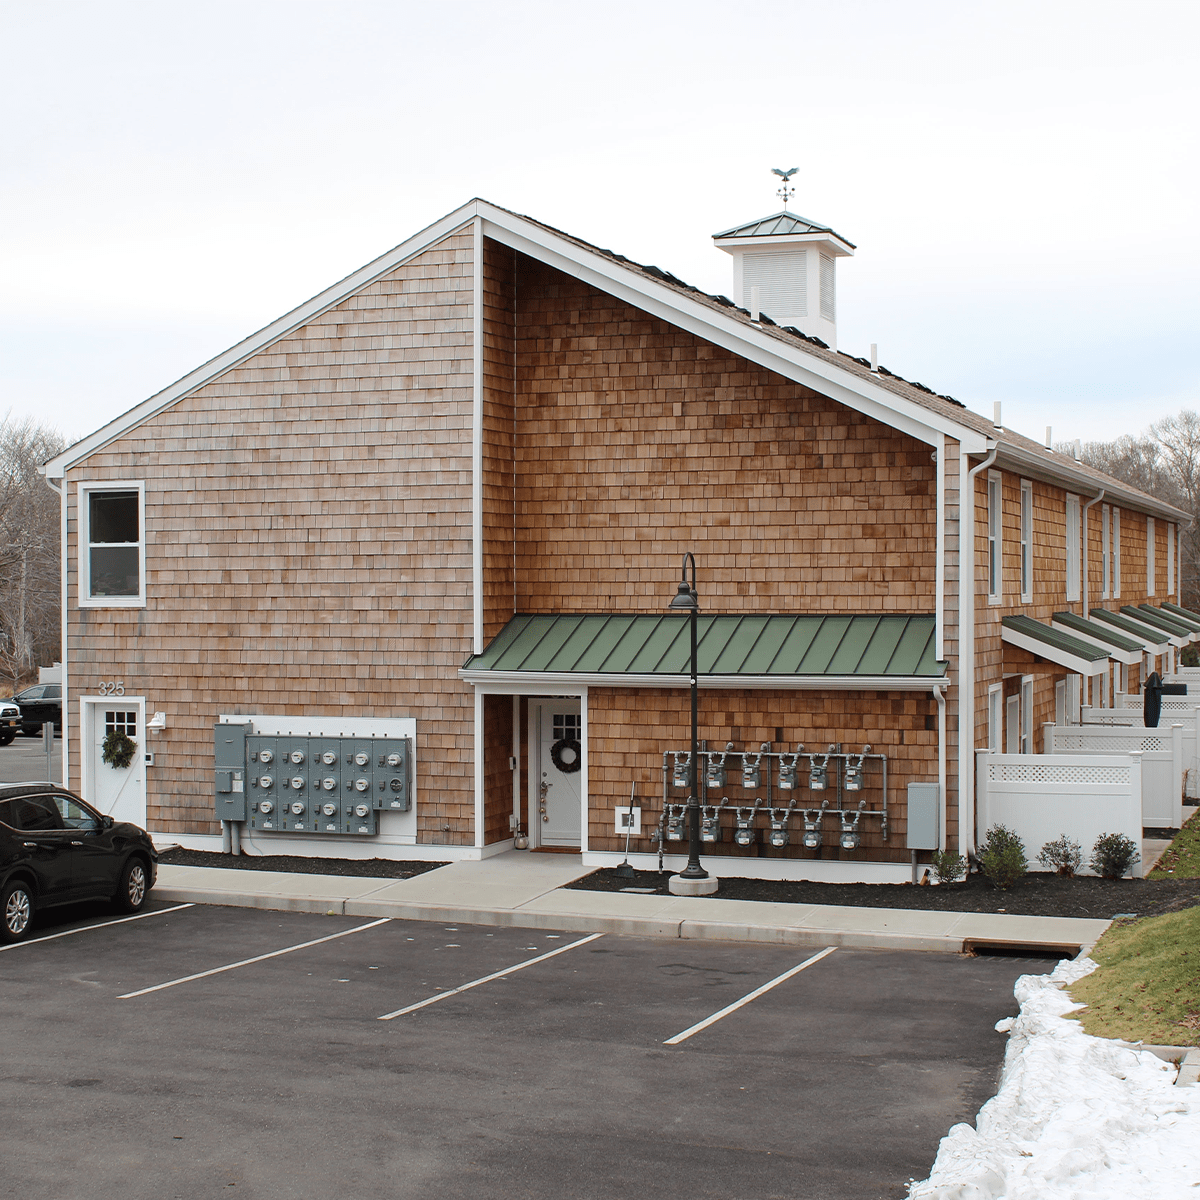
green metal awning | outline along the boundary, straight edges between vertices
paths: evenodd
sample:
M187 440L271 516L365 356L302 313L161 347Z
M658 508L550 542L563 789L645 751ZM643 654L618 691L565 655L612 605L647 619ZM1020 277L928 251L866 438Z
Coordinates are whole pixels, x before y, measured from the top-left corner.
M1164 601L1161 608L1168 613L1174 614L1200 626L1200 614L1191 609Z
M1097 675L1103 671L1110 657L1106 650L1023 615L1013 615L1002 618L1002 641L1086 676Z
M1144 611L1149 618L1157 618L1162 627L1178 630L1180 635L1193 642L1200 633L1200 621L1182 616L1162 608L1144 603L1138 606L1138 611Z
M1120 610L1121 614L1133 620L1139 621L1155 629L1162 630L1173 646L1180 647L1190 644L1192 638L1192 632L1179 622L1171 619L1165 614L1158 612L1149 606L1144 604L1135 607L1131 605L1122 606Z
M1123 615L1100 608L1092 608L1089 613L1089 619L1102 623L1123 633L1132 639L1141 642L1145 649L1156 655L1166 653L1169 645L1169 635L1146 622L1133 620Z
M769 687L840 686L862 688L927 687L945 678L946 664L935 659L935 618L930 615L746 615L701 614L697 622L698 668L706 687ZM671 613L659 615L603 614L519 614L509 621L480 655L472 655L460 670L460 677L473 682L534 678L646 686L678 686L689 678L690 663L689 617Z
M1054 613L1051 620L1052 627L1080 640L1093 644L1104 650L1116 661L1130 665L1140 663L1143 652L1143 643L1121 633L1113 627L1089 620L1070 612Z

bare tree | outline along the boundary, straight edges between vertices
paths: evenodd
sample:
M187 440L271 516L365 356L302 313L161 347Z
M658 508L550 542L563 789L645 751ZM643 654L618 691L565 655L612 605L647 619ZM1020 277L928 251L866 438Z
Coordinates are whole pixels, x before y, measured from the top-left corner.
M27 419L13 422L7 414L0 421L0 665L16 690L37 666L60 658L61 577L59 501L38 472L38 466L65 448L64 438L55 430Z

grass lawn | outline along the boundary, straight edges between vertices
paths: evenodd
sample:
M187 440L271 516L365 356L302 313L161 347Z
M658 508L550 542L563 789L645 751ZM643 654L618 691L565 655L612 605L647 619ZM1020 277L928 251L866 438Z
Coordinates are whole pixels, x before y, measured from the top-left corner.
M1146 877L1152 880L1194 878L1200 877L1200 812L1188 820L1154 868Z
M1200 1046L1200 907L1195 906L1179 911L1133 921L1115 921L1097 943L1090 956L1100 968L1068 989L1074 1000L1089 1006L1076 1015L1089 1035L1164 1045Z

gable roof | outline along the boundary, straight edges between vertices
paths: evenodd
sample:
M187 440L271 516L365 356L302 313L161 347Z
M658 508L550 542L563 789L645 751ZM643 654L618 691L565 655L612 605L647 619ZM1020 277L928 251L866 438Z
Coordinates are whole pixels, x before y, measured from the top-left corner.
M372 283L450 236L476 224L481 235L556 268L630 304L934 447L947 435L960 441L966 454L980 454L998 448L998 464L1084 492L1105 488L1109 496L1130 507L1175 521L1191 521L1191 516L1007 429L1000 430L955 399L899 377L882 366L875 372L868 361L837 350L793 327L779 327L765 314L757 322L725 296L706 293L656 266L640 264L531 218L475 198L204 364L49 460L41 469L49 478L62 478L66 470Z

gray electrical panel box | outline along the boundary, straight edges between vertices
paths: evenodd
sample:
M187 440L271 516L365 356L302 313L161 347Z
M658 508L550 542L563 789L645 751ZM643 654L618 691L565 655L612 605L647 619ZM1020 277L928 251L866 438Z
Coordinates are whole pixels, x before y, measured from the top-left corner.
M907 848L913 850L938 850L940 842L940 785L935 783L909 783L907 789Z
M408 738L287 735L257 735L240 726L216 726L217 810L225 819L244 820L254 831L369 836L379 833L379 813L385 811L407 812L411 805L411 748ZM223 786L240 791L241 815L233 818L222 812ZM226 731L237 730L243 738L239 747Z
M215 805L217 817L223 820L241 822L246 820L245 763L246 726L239 724L219 724L214 727Z

